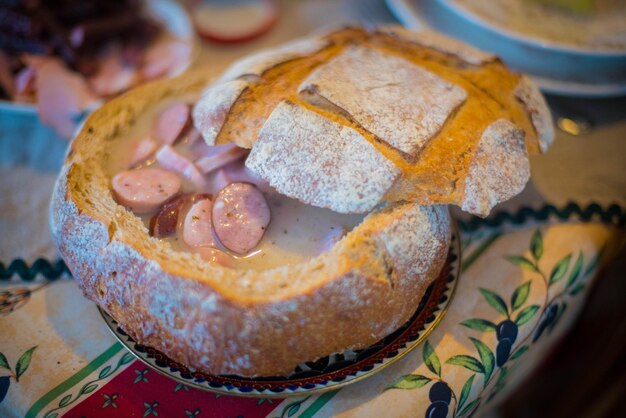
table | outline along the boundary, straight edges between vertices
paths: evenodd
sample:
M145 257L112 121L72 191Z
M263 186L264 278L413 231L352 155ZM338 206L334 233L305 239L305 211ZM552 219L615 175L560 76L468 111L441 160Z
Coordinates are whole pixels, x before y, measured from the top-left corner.
M98 317L93 305L82 299L74 283L67 278L48 285L39 275L33 285L15 280L0 285L21 299L14 311L0 316L0 349L13 376L4 368L0 373L0 394L4 391L4 400L0 401L1 416L78 416L85 411L102 414L132 406L143 416L167 416L167 405L178 404L188 416L379 416L412 415L428 407L427 391L403 386L420 379L409 377L399 381L398 376L445 376L459 398L470 374L467 368L444 365L442 370L422 362L423 349L418 348L415 353L371 379L335 393L287 400L248 400L199 394L149 370L133 359L115 342ZM532 180L522 194L497 208L514 214L523 205L539 209L547 202L561 208L571 200L583 207L594 201L606 209L612 202L626 207L626 99L590 100L549 97L549 103L557 116L581 116L590 120L594 127L588 134L573 136L559 130L550 153L531 158ZM29 264L39 257L55 261L56 256L47 232L47 202L66 144L51 136L34 138L17 136L9 129L17 121L0 119L0 251L0 261L6 267L11 260L22 257ZM527 279L539 283L541 279L504 260L504 255L528 254L530 241L538 228L545 240L546 254L541 262L548 268L562 259L569 247L582 250L586 268L604 242L611 241L610 249L617 251L624 234L617 227L600 225L596 216L593 224L561 223L553 216L550 225L533 221L515 228L508 224L497 227L483 227L467 233L466 254L475 254L491 239L499 244L485 247L466 269L458 292L471 300L477 311L472 311L468 302L451 309L445 320L455 325L474 313L490 318L498 315L481 298L477 285L496 287L502 275L513 281L497 291L508 295ZM264 37L244 45L227 47L205 44L196 64L216 73L234 59L261 48L274 45L323 27L354 21L367 23L394 21L381 1L283 1L278 25ZM488 333L479 333L466 327L445 328L444 324L428 339L441 360L458 353L474 350L467 336L485 341L495 350L494 342ZM550 338L544 337L545 347L527 351L529 370L544 357L545 350L563 336L582 307L585 292L573 299L567 314ZM473 380L462 408L457 408L458 416L469 415L478 402L466 409L481 393L479 372ZM544 296L533 293L520 310ZM497 414L497 409L482 408L480 413ZM568 273L573 274L575 256L568 264ZM498 261L498 274L487 268ZM468 221L467 215L455 211L456 217ZM505 407L516 405L515 397ZM523 381L524 372L514 380ZM141 397L147 393L153 395L150 399ZM597 275L591 271L588 281ZM616 216L613 225L622 219Z

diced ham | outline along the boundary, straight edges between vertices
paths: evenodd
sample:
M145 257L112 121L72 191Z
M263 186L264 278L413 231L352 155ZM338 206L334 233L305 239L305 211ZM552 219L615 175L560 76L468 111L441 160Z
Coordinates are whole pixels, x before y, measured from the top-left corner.
M211 220L212 214L212 204L210 199L201 199L192 205L185 218L183 226L183 239L185 243L193 247L204 246L214 246L215 242L213 237Z
M158 116L153 128L153 136L161 141L165 144L172 145L178 139L185 127L187 127L190 123L190 106L183 102L177 102L166 109Z
M137 144L133 152L130 163L130 168L144 162L146 160L153 154L157 147L157 143L149 138L142 138Z
M111 45L100 58L99 62L98 69L95 75L89 78L89 83L93 90L99 95L104 97L119 93L130 88L138 81L139 75L136 67L127 63L124 57L122 48L118 45Z
M163 204L159 210L150 220L149 229L150 235L159 238L166 237L172 235L176 232L179 225L179 214L189 205L191 205L200 200L211 199L212 195L204 193L187 193L174 197Z
M213 226L217 237L224 247L238 254L246 254L256 247L262 238L271 218L270 209L262 193L254 185L247 183L233 183L220 191L213 204L212 217Z
M238 147L233 144L229 144L225 145L221 145L209 147L210 149L204 157L198 159L195 163L199 170L205 174L207 174L215 170L241 158L248 154L248 150Z
M156 42L149 47L144 58L144 63L141 70L144 78L150 80L165 76L173 76L181 72L187 66L191 59L191 47L187 42L171 40L167 41Z
M130 209L137 214L146 214L154 211L179 191L181 187L181 180L176 174L157 168L143 168L141 169L124 171L114 176L112 182L113 194L116 201Z
M193 163L169 145L164 145L159 149L155 155L158 162L167 169L177 172L181 174L196 185L198 188L203 189L206 187L206 179Z

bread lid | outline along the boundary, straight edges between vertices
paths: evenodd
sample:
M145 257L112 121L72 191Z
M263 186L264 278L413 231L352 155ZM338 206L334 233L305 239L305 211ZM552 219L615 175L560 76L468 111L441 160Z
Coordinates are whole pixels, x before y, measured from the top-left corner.
M486 216L492 207L520 192L529 178L528 154L546 151L554 136L550 113L541 94L528 78L512 73L495 56L432 32L413 32L391 25L371 32L356 28L348 28L298 41L254 55L234 64L215 82L208 86L193 112L194 122L209 145L232 142L251 151L246 164L281 193L311 205L328 208L343 213L367 213L382 203L408 201L424 205L455 204L474 214Z

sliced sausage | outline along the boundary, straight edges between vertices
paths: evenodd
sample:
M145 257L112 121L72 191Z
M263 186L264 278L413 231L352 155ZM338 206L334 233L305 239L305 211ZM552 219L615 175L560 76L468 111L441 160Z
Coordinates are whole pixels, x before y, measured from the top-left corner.
M246 254L260 242L271 219L270 209L262 193L252 184L244 183L232 183L220 191L213 204L212 219L215 232L217 237L224 247L238 254Z
M211 199L212 195L204 193L185 193L174 197L163 204L160 209L150 220L149 231L151 236L161 238L173 235L177 230L179 223L179 215L187 205L191 205L200 200L207 199Z
M157 147L157 143L149 138L142 138L137 144L134 150L131 158L130 167L135 166L143 162L147 159L153 154Z
M125 206L138 214L144 214L149 213L157 209L166 201L176 194L181 189L181 180L176 174L157 168L143 168L141 169L124 171L114 176L112 182L113 194L117 202Z
M183 239L185 243L193 247L204 246L214 246L215 242L213 238L211 216L212 218L212 204L210 199L201 199L192 205L185 218L183 226Z
M160 139L163 143L171 145L176 141L186 126L187 127L190 123L190 107L187 103L179 102L170 106L159 115L154 126L154 136Z
M206 180L202 174L192 162L169 145L163 145L157 152L155 156L158 162L165 168L180 173L189 180L193 182L195 186L202 189L206 186Z

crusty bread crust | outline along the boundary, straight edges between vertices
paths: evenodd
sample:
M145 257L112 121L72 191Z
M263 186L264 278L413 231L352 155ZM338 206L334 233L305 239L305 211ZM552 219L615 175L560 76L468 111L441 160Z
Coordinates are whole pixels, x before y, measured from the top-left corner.
M527 171L503 170L497 180L475 176L477 156L484 145L483 136L498 120L507 120L518 128L527 154L546 151L554 135L550 113L536 86L527 78L511 72L496 57L453 39L430 31L415 32L396 26L386 26L370 32L357 28L348 28L299 40L295 43L262 52L236 63L207 90L207 95L197 105L194 122L210 144L233 142L255 153L255 144L266 130L265 125L274 121L278 107L286 101L319 114L321 118L306 118L311 123L321 124L324 119L357 133L356 138L368 141L380 155L397 167L399 174L394 182L388 182L387 170L373 171L367 182L376 192L365 205L360 199L340 203L343 212L368 212L381 203L409 201L421 204L455 204L476 215L486 216L493 206L519 192L528 179ZM315 206L328 207L328 193L312 188L303 194L301 189L294 188L293 179L297 177L303 152L294 148L283 156L283 165L266 167L260 175L281 193ZM289 136L301 138L322 128L300 124L296 129L261 140L264 148L277 147L290 140ZM234 94L220 94L227 84L235 81L245 82L245 88ZM331 194L359 194L359 189L331 191ZM526 154L515 153L515 167L527 164L517 158L527 158ZM369 167L377 163L378 157L370 153ZM337 156L337 165L350 164Z
M465 184L465 199L461 208L469 212L487 215L492 207L498 202L507 200L521 192L530 176L530 168L526 149L524 145L524 132L506 119L499 119L490 125L483 134L473 158Z
M139 218L113 200L110 190L110 180L104 169L109 139L131 126L136 118L164 98L200 92L209 80L199 71L172 81L164 81L144 86L109 102L90 116L77 138L73 141L53 194L50 210L52 236L60 252L85 295L107 311L136 341L155 348L191 368L214 374L235 374L247 376L288 374L299 363L351 348L365 347L387 335L407 320L415 310L426 289L438 274L444 263L450 239L450 222L447 209L441 206L423 207L410 203L395 204L373 212L329 251L305 263L280 267L260 272L229 269L202 260L198 254L174 251L168 243L152 238Z
M461 88L417 66L405 59L360 46L350 46L340 55L314 70L300 85L298 91L318 95L340 108L362 127L383 140L391 146L412 157L416 156L428 140L439 131L451 113L466 100L467 93ZM409 94L417 90L421 94Z
M515 91L516 97L524 104L526 111L530 114L532 123L537 133L540 148L541 152L545 153L553 142L555 134L554 127L548 106L544 98L535 84L526 76L522 76Z
M279 104L264 125L260 133L259 138L246 161L246 166L266 180L274 187L280 187L283 193L307 203L314 203L309 200L309 196L316 196L315 202L316 206L328 208L340 213L361 212L366 213L377 204L399 174L399 170L356 131L348 127L324 118L315 112L293 103L286 101Z

